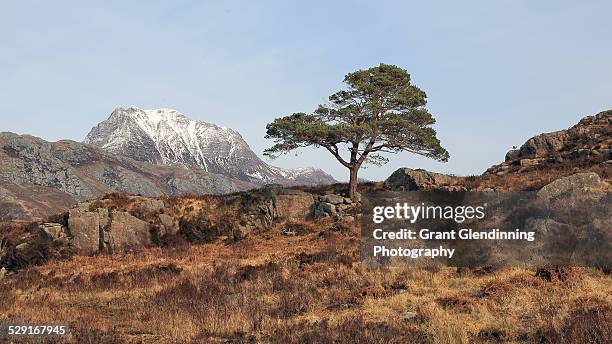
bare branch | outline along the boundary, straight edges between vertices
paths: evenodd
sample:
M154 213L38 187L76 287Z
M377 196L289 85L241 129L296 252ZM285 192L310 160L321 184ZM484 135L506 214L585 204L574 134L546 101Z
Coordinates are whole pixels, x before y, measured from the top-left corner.
M343 159L339 153L338 148L335 144L333 145L322 145L324 144L320 145L324 147L330 152L331 152L334 157L343 165L348 168L350 168L350 164Z

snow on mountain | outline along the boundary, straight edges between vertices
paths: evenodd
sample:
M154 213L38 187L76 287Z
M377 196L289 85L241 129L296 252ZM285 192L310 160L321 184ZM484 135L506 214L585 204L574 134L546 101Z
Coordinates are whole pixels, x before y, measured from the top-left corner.
M204 169L209 172L222 174L250 182L261 183L278 183L288 185L334 183L335 179L318 168L285 169L271 166L262 161L250 148L238 132L229 128L220 127L214 124L190 119L176 110L168 108L145 110L132 106L126 109L119 107L114 110L108 119L100 123L92 129L85 139L84 143L95 145L109 152L129 157L136 160L163 165L179 165Z

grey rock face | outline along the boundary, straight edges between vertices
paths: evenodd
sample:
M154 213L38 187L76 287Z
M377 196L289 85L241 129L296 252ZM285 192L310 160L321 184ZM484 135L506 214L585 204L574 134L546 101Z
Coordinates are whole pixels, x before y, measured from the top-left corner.
M184 193L197 194L221 194L233 192L251 188L256 185L225 177L217 174L212 174L200 169L193 169L175 168L173 172L168 174L164 181L165 183L164 188L168 188L167 194L175 195Z
M78 197L93 197L94 193L83 180L79 178L73 169L54 154L53 146L42 140L28 136L20 136L9 133L0 133L0 148L8 158L0 169L0 182L12 183L20 185L26 185L47 186Z
M511 161L519 158L520 156L520 152L518 149L514 149L507 152L505 157L505 161Z
M261 160L250 148L238 132L228 128L223 128L207 122L191 120L184 115L172 109L145 110L134 107L124 109L120 107L113 111L110 117L93 128L83 142L97 146L108 152L129 157L135 160L164 165L178 165L198 168L210 172L257 184L278 183L286 185L317 184L331 183L336 182L333 178L319 169L307 168L291 170L270 166ZM181 188L180 183L173 182L174 187Z
M152 196L163 194L165 190L155 179L143 178L143 175L137 171L126 168L120 165L110 164L111 165L102 164L95 166L91 166L89 175L114 192L125 192L133 194Z
M333 216L337 214L336 208L333 203L321 202L320 204L319 202L319 207L323 213L325 213L329 215L329 216Z

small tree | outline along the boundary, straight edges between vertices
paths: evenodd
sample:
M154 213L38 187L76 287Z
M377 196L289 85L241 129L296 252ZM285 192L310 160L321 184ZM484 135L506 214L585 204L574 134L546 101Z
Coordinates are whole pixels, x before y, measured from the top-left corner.
M349 195L354 200L357 191L358 171L365 162L381 166L389 160L379 153L395 153L406 151L447 162L449 154L440 144L435 131L431 126L435 120L425 107L426 103L426 93L410 83L410 76L407 71L393 65L381 64L379 66L350 73L343 80L349 87L330 96L328 105L320 105L312 114L298 113L276 119L266 127L267 131L266 138L273 139L275 143L271 148L265 150L264 154L273 158L298 148L312 146L325 148L344 166L350 170Z

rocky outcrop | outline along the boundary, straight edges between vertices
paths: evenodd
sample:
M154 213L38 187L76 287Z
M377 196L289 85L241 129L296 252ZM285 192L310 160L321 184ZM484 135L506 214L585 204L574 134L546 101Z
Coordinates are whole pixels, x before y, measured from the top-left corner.
M460 185L461 178L438 173L431 172L421 169L400 168L384 181L384 185L386 189L394 191L407 191L428 190L439 189L451 191L465 191L466 188Z
M332 217L349 219L354 218L359 208L361 201L361 194L358 193L356 201L351 200L351 198L336 194L327 194L318 196L314 205L313 216L316 219L326 217Z
M255 228L268 227L275 222L282 220L303 220L311 217L314 205L314 198L312 194L297 190L285 189L278 185L269 185L260 190L252 195L245 193L239 195L241 206L241 222L245 224L242 228L248 232Z
M69 210L68 220L69 244L74 247L76 252L80 254L87 255L98 253L106 253L111 254L117 251L143 248L152 245L152 240L149 223L137 218L125 211L111 210L110 211L106 208L98 208L92 209L92 203L82 203Z
M578 124L568 129L535 136L526 141L519 149L511 150L506 154L505 161L501 164L490 167L484 174L502 175L512 172L521 172L533 169L546 167L564 163L579 164L585 166L601 164L610 164L612 157L612 109L593 116L584 117Z
M431 172L421 169L400 168L385 180L384 184L387 189L395 191L410 191L431 189L437 186L449 185L451 181L450 177L446 175Z

